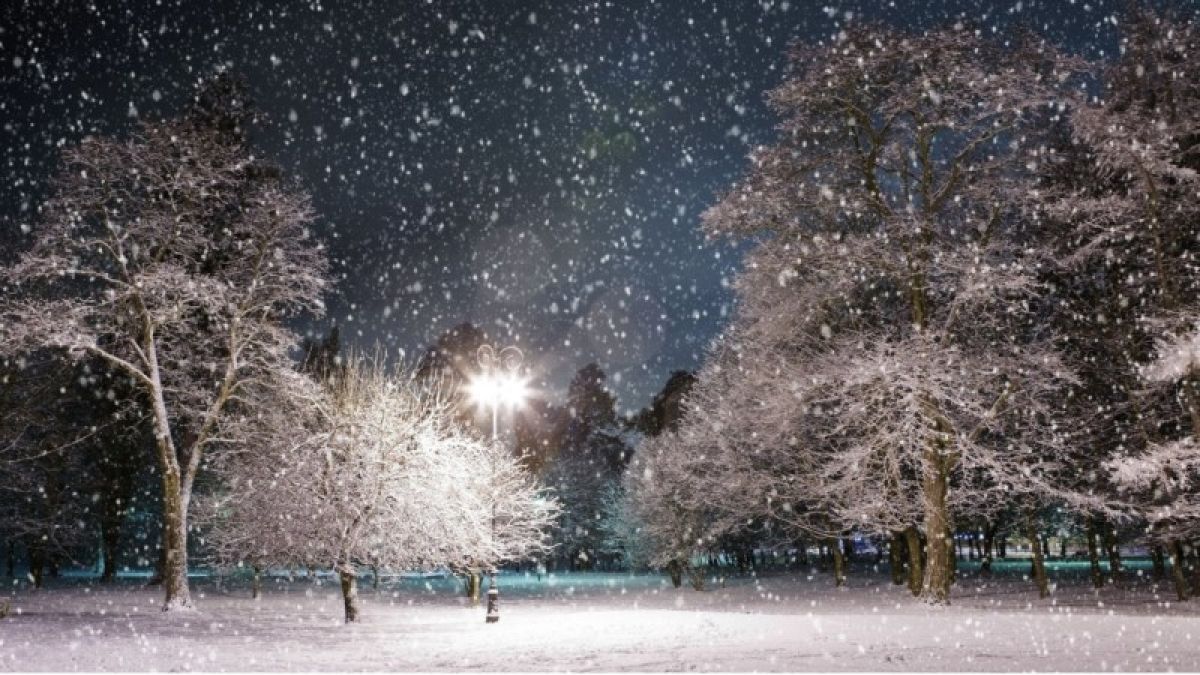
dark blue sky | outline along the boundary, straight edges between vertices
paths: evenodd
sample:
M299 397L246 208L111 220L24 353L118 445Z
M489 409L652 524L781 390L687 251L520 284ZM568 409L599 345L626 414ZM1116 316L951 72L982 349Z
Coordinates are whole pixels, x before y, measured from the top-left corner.
M452 325L469 319L503 341L520 343L547 391L559 394L575 369L594 359L605 369L624 409L643 406L674 368L693 368L733 308L726 284L739 259L728 242L704 243L697 217L743 170L751 146L772 140L774 121L764 103L764 92L782 79L788 41L828 39L846 20L875 19L919 28L964 17L991 31L1023 21L1069 49L1097 58L1115 47L1112 18L1121 2L835 2L614 0L609 2L417 1L239 2L168 0L160 2L68 2L1 0L0 13L0 252L22 248L60 147L87 134L121 134L141 119L177 114L197 78L223 66L243 74L270 124L255 133L255 147L293 173L313 195L341 282L320 332L335 319L347 340L366 346L378 339L411 355Z

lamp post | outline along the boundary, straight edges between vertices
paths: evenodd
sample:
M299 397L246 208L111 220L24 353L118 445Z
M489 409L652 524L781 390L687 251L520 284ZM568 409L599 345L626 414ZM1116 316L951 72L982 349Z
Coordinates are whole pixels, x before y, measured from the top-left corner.
M469 382L468 393L478 406L491 408L492 424L492 443L498 442L498 419L499 409L503 404L511 410L521 406L528 394L527 379L520 373L523 357L521 350L514 346L505 347L497 353L493 347L485 344L478 349L477 357L481 372ZM499 621L499 590L496 576L497 572L494 562L489 571L489 582L486 623L495 623ZM491 499L492 509L491 534L495 543L497 495L493 494Z

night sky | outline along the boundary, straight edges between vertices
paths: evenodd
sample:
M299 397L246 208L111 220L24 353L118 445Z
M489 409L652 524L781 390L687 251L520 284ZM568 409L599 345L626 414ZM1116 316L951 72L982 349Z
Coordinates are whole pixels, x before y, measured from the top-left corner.
M439 2L420 0L297 2L206 1L70 2L0 0L0 261L26 245L60 148L89 134L122 134L141 120L177 115L198 79L224 67L243 75L268 123L254 133L253 144L311 191L340 281L325 320L303 328L322 333L336 320L346 341L367 347L377 340L413 356L449 327L470 319L500 341L521 344L542 387L555 398L577 368L594 359L607 371L623 410L643 406L674 369L695 367L733 309L728 283L740 258L729 242L703 242L698 217L743 170L751 147L772 141L774 121L763 95L784 77L788 41L829 39L847 20L876 19L908 26L933 26L966 17L989 31L1024 22L1069 49L1096 58L1113 52L1120 1L964 2L649 1Z

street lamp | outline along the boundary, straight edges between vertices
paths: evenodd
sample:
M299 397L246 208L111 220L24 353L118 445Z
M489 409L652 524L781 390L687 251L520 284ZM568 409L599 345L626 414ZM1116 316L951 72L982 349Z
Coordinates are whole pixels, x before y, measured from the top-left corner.
M505 406L511 410L522 406L528 395L528 378L520 373L523 355L520 349L514 346L505 347L498 354L492 346L484 344L476 352L481 371L466 385L470 397L479 407L490 407L492 418L492 443L498 442L498 416L500 407ZM489 572L489 584L486 623L496 623L499 619L499 591L496 575L497 571L494 563ZM493 494L491 530L493 541L495 541L497 495Z
M523 405L528 395L528 378L520 374L523 355L519 348L512 346L506 347L497 354L490 345L483 345L478 350L477 357L481 370L467 385L467 390L470 397L478 406L490 408L492 416L492 441L498 440L497 418L500 407L517 408Z

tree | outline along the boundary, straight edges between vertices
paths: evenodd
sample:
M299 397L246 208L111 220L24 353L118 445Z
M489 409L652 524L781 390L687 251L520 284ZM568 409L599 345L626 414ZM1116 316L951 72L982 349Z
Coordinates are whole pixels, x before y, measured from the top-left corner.
M630 490L635 488L630 483L628 471L621 481L607 486L601 496L602 517L598 527L602 537L601 548L617 555L625 568L631 570L640 570L652 566L652 557L654 552L650 547L650 543L643 534L643 522L635 509ZM635 459L634 464L640 463Z
M541 479L552 466L566 444L566 440L571 421L569 411L562 407L548 402L541 398L531 397L521 409L516 410L513 429L518 454L528 469Z
M433 346L428 347L417 364L416 372L418 379L446 379L456 383L466 382L478 370L477 355L478 349L488 342L486 333L469 322L462 322L440 335Z
M607 489L618 481L629 456L629 448L615 410L615 398L604 386L606 375L597 364L592 363L580 369L569 384L567 405L570 417L565 429L565 442L546 474L546 482L553 487L563 504L556 540L562 545L561 555L571 567L594 568L603 549L603 533L601 527L604 512L603 497Z
M691 428L646 438L640 445L633 462L624 476L622 486L625 502L622 508L625 513L624 523L618 527L626 532L625 547L653 567L666 570L676 588L681 585L685 574L690 575L694 588L703 589L703 571L691 563L694 557L708 552L716 529L713 524L717 519L713 502L704 497L703 488L697 491L697 480L705 475L704 467L710 466L702 452L696 452L695 439L688 438Z
M561 511L559 498L542 487L522 459L498 441L482 442L472 439L456 445L458 452L443 454L441 470L447 475L447 484L456 486L454 492L440 496L444 519L461 523L451 531L463 533L452 547L455 551L444 563L452 569L466 571L469 581L469 593L474 601L478 600L481 572L486 571L492 576L488 607L488 622L498 620L498 587L495 575L501 564L539 559L554 550L549 535Z
M696 376L688 370L678 370L671 373L662 390L656 394L650 405L642 410L634 417L633 426L644 435L658 435L666 431L676 429L683 414L683 400L696 381Z
M653 543L643 533L644 523L634 503L634 495L645 498L645 488L627 474L619 481L615 481L601 488L600 500L601 520L598 527L601 538L600 548L617 555L627 568L636 569L651 566L654 554ZM651 404L637 413L629 422L629 426L645 437L652 437L677 430L684 413L685 398L696 381L695 375L689 371L679 370L672 372L662 389L652 400ZM651 504L645 501L640 505L644 509L651 509ZM631 461L640 468L642 464L634 457Z
M778 144L755 152L751 172L703 217L708 235L754 237L760 242L737 286L742 305L728 340L720 382L698 395L694 420L726 447L723 457L784 468L773 478L766 467L755 472L760 515L829 537L853 528L907 531L915 544L917 523L923 531L926 564L918 593L929 603L947 603L954 570L950 534L954 513L989 510L996 496L1049 494L1054 458L1066 439L1056 421L1057 404L1072 378L1039 321L1040 268L1052 262L1033 245L1040 231L1011 205L1031 183L1041 147L1037 132L1073 99L1067 85L1076 64L1031 40L1013 48L984 39L966 25L913 35L875 26L851 27L829 44L795 46L791 75L770 97L782 119ZM705 404L739 407L738 416L704 409Z
M319 340L305 338L301 344L301 351L303 355L299 368L301 372L308 374L319 381L335 376L341 362L341 351L340 330L338 326L334 325L327 336Z
M20 542L28 555L29 571L37 588L41 586L48 570L53 577L63 561L77 562L92 553L96 524L104 525L103 500L98 498L98 489L105 486L105 476L96 464L104 454L100 443L120 427L119 403L98 395L90 363L70 365L44 350L32 354L20 364L11 363L0 372L0 437L6 440L0 451L0 534L10 541L10 547Z
M219 77L210 86L201 88L192 114L176 120L143 124L128 140L89 138L65 151L52 196L43 207L31 248L3 273L6 297L0 310L0 333L5 349L58 348L75 357L96 356L124 374L139 391L154 428L155 458L161 480L165 551L164 610L192 606L187 580L188 517L194 484L208 449L221 440L234 403L250 391L293 370L287 351L297 340L281 319L297 311L321 312L327 265L324 254L309 232L313 214L306 194L280 180L277 170L255 158L244 141L245 101L238 86Z
M101 582L112 582L116 578L122 546L129 534L126 522L138 490L146 479L146 459L152 456L153 441L148 417L140 403L136 389L130 386L127 378L100 359L93 358L83 362L76 369L75 386L63 393L74 409L55 423L73 437L65 446L78 456L81 470L70 488L91 501L91 519L100 530Z
M1080 415L1094 435L1075 465L1097 494L1118 495L1147 523L1150 542L1176 552L1196 535L1186 521L1190 513L1188 486L1196 459L1193 440L1200 429L1200 368L1194 356L1197 317L1200 313L1196 268L1200 146L1200 71L1194 57L1200 41L1194 20L1134 7L1122 19L1121 53L1104 71L1104 98L1072 110L1069 139L1058 161L1048 165L1042 206L1045 216L1060 226L1059 252L1066 265L1071 311L1069 350L1087 385ZM1175 575L1180 599L1187 596L1181 575Z
M94 478L88 486L96 504L101 540L102 569L101 582L114 582L119 566L120 553L127 534L125 524L137 488L140 469L145 465L145 458L153 445L145 424L125 422L114 425L109 433L102 435L98 440L104 450L85 454L85 460L90 460Z
M506 449L477 439L458 424L454 403L401 369L389 374L379 358L370 363L351 357L338 377L319 386L296 374L289 392L279 392L277 406L263 401L243 444L213 461L223 487L202 508L215 556L222 565L295 565L332 567L341 579L347 623L358 620L357 581L360 566L400 568L475 565L489 566L539 553L546 545L544 530L554 516L555 502L538 491L531 477Z
M358 620L357 579L359 565L416 565L435 556L412 535L433 526L430 505L419 502L426 494L414 488L421 472L428 472L439 423L437 402L391 386L382 365L351 361L340 378L326 382L324 391L303 376L294 376L294 390L280 395L275 405L259 404L254 433L244 436L246 443L212 461L224 487L202 511L211 529L209 538L219 564L248 564L257 570L273 564L332 568L341 580L347 623Z

